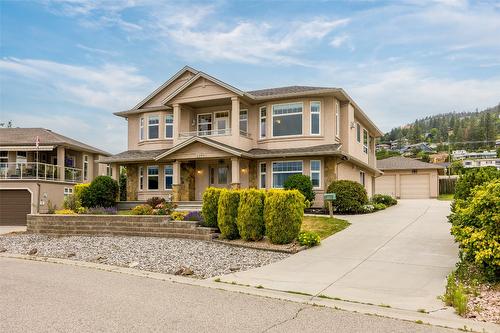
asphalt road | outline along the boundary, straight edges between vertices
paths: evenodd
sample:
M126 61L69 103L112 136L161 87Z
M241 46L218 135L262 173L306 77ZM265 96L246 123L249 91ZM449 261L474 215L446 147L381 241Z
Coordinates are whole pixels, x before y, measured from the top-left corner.
M391 319L348 312L226 291L162 281L116 273L73 266L5 258L0 258L0 332L385 332L455 332L451 330Z

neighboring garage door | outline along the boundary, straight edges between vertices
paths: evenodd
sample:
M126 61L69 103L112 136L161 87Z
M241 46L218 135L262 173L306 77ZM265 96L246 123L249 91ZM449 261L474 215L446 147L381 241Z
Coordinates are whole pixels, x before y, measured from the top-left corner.
M384 194L389 195L393 197L396 197L396 176L394 175L385 175L383 176L377 177L375 180L375 193L380 194Z
M430 192L429 175L419 175L413 174L411 175L400 175L400 196L402 199L421 198L430 198Z
M31 193L26 190L0 190L0 225L6 226L7 225L26 225L26 215L31 212Z

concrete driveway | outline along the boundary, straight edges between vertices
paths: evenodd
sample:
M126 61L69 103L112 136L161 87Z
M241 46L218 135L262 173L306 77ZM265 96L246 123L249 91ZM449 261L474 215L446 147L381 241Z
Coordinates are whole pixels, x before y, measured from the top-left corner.
M27 228L26 226L0 226L0 235L15 232L25 232Z
M450 213L449 202L434 200L400 200L398 205L373 214L341 217L350 221L352 225L345 230L323 241L321 246L297 254L277 263L256 269L223 276L222 280L285 291L302 292L317 296L322 295L340 299L389 306L396 308L411 310L423 309L430 311L442 308L443 304L436 296L443 294L446 276L453 268L457 260L458 250L449 232L450 226L445 217Z

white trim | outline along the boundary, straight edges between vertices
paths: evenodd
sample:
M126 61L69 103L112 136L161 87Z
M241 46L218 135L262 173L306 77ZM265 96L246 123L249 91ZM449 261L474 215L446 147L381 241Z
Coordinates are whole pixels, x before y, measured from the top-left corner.
M236 156L244 156L251 157L249 154L240 152L240 151L233 150L225 146L220 145L216 142L205 140L204 137L194 137L194 136L178 144L169 150L155 157L156 162L157 161L185 147L194 142L199 142L223 151L227 152Z
M169 140L173 140L174 132L174 124L173 113L171 112L167 112L164 117L164 139ZM167 126L172 127L172 137L167 137ZM167 117L168 117L171 116L172 118L172 123L167 123Z
M287 103L271 104L271 138L277 138L296 137L300 137L304 135L303 127L304 127L303 121L304 115L304 103L302 102L291 102ZM300 104L301 106L302 111L300 112L301 118L301 133L299 134L284 135L276 136L274 134L274 117L275 119L274 111L274 107L277 106L286 105L290 105L292 104ZM290 114L286 114L276 115L276 117L287 116L291 116L299 114L300 113L294 113Z
M143 116L139 118L139 142L141 142L145 140L145 136L144 121L144 116Z
M315 173L319 174L318 185L319 186L313 186L314 189L321 189L322 187L322 161L320 160L310 160L310 166L309 164L310 171L310 175L311 181L312 183L312 174ZM319 171L317 170L313 171L312 168L312 162L319 162Z
M356 141L359 143L361 143L361 124L358 122L356 122L356 128L355 126L356 132ZM359 130L359 139L358 136L358 128Z
M338 138L340 138L340 103L339 101L335 99L335 136Z
M267 187L267 162L260 162L259 165L259 173L258 171L259 177L258 181L259 183L259 188L262 189L266 189ZM263 174L264 176L264 187L262 187L262 185L261 178ZM266 170L263 173L261 167L261 166L264 165Z
M249 126L248 125L248 118L249 114L248 113L248 109L240 109L239 116L239 124L240 132L242 131L241 126L242 119L241 121L241 117L243 112L246 116L245 123L246 121L246 130L244 132L248 133Z
M263 106L260 106L259 109L259 125L258 123L259 129L259 139L263 139L267 137L267 105ZM264 119L265 120L264 125L264 133L262 133L262 126L261 128L262 119ZM265 109L265 116L262 116L262 109Z
M320 136L322 131L321 130L321 121L322 105L321 101L317 100L313 100L309 103L310 123L310 135L313 136ZM313 119L312 115L314 114L318 114L318 133L313 133ZM313 113L312 111L312 107L313 103L318 103L319 105L319 111Z
M271 161L271 184L270 188L275 188L280 189L284 187L274 187L274 174L275 174L273 166L274 163L287 163L300 162L301 164L301 174L303 174L304 170L304 161L302 160L279 160L275 161ZM275 172L278 173L292 173L296 174L296 172L292 171L288 172Z
M364 127L363 129L362 142L363 148L363 152L366 154L368 154L369 138L368 132ZM365 143L365 136L366 138L366 146Z
M148 115L147 120L148 118L147 129L147 140L150 141L155 140L159 140L160 138L160 130L161 118L159 114L155 114L153 115ZM158 128L158 137L156 138L150 138L150 127L153 126L157 126ZM150 122L151 118L156 118L154 117L158 118L158 124L155 124L151 125Z

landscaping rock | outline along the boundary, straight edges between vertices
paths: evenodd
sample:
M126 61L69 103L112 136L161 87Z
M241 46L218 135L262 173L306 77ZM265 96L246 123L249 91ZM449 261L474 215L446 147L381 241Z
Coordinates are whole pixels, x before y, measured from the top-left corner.
M75 257L76 255L77 254L73 252L69 252L67 255L68 258Z
M139 264L138 262L132 262L128 264L129 268L134 268L140 265Z
M182 266L179 270L178 269L175 273L175 275L179 275L186 276L193 275L194 273L190 268Z
M238 266L231 266L229 269L229 270L235 272L233 271L237 271L241 268Z
M7 252L7 249L5 247L1 247L0 249L0 253Z
M37 248L33 248L28 251L28 255L36 255L38 251Z

